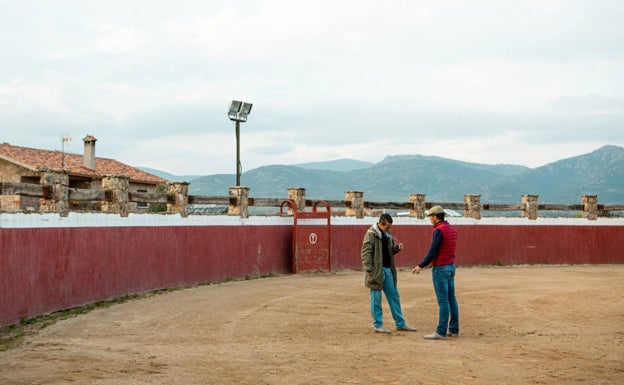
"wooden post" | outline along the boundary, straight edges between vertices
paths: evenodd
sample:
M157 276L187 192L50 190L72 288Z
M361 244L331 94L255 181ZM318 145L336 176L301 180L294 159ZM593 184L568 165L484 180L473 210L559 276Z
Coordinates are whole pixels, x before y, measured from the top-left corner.
M123 217L127 217L129 212L128 208L129 194L129 178L125 176L109 174L102 176L102 190L111 190L112 193L111 202L105 201L102 204L102 212L117 213Z
M465 212L465 216L479 220L481 219L481 209L480 196L482 195L476 194L468 194L464 196L464 201L466 204Z
M167 213L179 213L184 218L188 216L188 190L189 182L167 182L168 188L168 194L173 197L173 202L167 202Z
M298 211L305 211L306 207L306 189L297 187L290 187L288 190L288 198L295 202ZM292 215L292 209L289 205L288 214Z
M345 216L356 216L357 219L364 218L364 206L363 191L354 191L350 190L345 192L345 201L350 202L350 207L346 207Z
M234 186L229 188L228 192L230 199L228 210L228 215L238 215L242 218L249 218L249 196L250 188L243 186Z
M409 213L410 217L415 217L419 219L424 219L425 217L426 205L425 200L426 194L410 194L409 199L413 206Z
M538 216L538 195L533 195L527 194L522 196L522 210L521 217L528 217L529 220L536 220Z
M581 201L583 208L582 216L590 220L597 220L598 216L598 204L597 195L581 195Z

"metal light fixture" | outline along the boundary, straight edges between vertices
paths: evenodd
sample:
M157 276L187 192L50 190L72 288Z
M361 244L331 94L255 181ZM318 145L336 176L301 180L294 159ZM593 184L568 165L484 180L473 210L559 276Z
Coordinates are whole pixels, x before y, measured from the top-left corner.
M244 102L233 100L230 104L228 115L229 119L233 121L245 122L252 108L252 104Z
M240 177L242 169L240 159L240 122L247 122L247 117L251 111L252 105L253 104L240 101L232 100L229 107L228 116L230 120L235 121L236 131L236 144L237 148L236 153L236 186L240 186Z

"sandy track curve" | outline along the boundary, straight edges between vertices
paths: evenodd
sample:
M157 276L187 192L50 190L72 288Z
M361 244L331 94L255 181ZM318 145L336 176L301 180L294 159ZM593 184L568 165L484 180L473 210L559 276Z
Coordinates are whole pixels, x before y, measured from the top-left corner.
M373 334L368 307L368 290L363 287L363 273L357 272L302 274L198 287L132 301L59 322L42 330L19 346L0 353L0 384L370 384L624 384L624 265L602 265L597 266L539 266L458 268L457 283L461 317L461 336L457 339L442 341L425 341L422 335L433 331L437 320L437 310L429 269L416 278L407 270L399 272L399 284L405 316L418 332L396 332L384 299L384 316L391 335Z

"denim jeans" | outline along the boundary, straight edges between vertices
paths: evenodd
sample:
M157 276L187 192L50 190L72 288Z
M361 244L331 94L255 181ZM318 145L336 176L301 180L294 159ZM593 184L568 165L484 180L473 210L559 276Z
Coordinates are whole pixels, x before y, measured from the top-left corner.
M432 272L433 284L439 307L439 322L436 331L439 335L446 336L448 331L455 334L459 334L459 310L457 301L455 295L455 284L454 280L456 269L454 264L441 266L434 266Z
M402 314L399 292L395 284L391 268L383 268L382 270L384 275L383 290L389 305L393 319L397 328L405 327L405 320ZM381 290L376 290L370 289L370 295L371 313L373 320L373 326L376 328L383 327L383 321L382 302Z

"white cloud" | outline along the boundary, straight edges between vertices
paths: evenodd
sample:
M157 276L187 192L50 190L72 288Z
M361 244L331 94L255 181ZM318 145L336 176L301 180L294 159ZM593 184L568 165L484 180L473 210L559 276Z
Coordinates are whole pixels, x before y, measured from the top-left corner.
M431 153L433 147L445 150L439 156L457 155L458 160L538 165L606 144L623 145L624 55L620 42L624 39L624 7L617 1L582 2L558 0L511 2L485 0L409 1L317 1L251 0L236 4L223 0L206 2L188 1L85 2L76 0L40 1L4 1L0 20L5 32L0 37L3 70L0 74L0 123L3 127L2 139L18 145L57 146L59 134L67 132L76 138L89 132L98 138L98 155L181 174L231 172L235 151L234 135L225 111L231 98L254 102L254 109L242 132L244 170L272 163L288 164L349 157L375 162L390 154ZM587 149L588 131L595 146Z
M97 46L105 53L110 55L131 54L138 54L144 43L144 38L141 32L131 27L122 27L111 25L104 25L98 28L101 36L99 37Z
M46 85L15 82L7 85L0 86L0 104L7 106L13 106L21 104L31 104L46 105L52 107L57 110L63 110L62 105L60 103L60 98L57 91L53 87Z
M551 101L550 104L555 110L573 113L597 113L601 114L608 113L613 113L624 114L624 99L606 97L602 95L589 94L580 96L576 95L572 96L561 96Z

